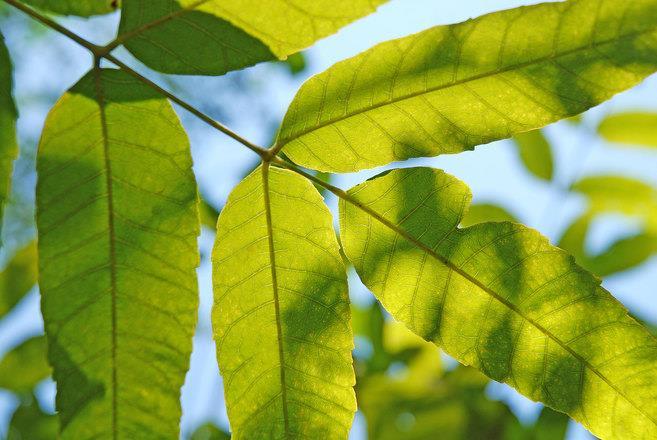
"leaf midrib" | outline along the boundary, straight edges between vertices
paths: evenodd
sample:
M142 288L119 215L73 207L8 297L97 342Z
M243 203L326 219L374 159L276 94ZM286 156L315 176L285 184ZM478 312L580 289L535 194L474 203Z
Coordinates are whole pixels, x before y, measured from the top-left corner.
M273 227L271 211L271 206L269 190L269 163L262 164L263 192L263 196L265 207L266 220L270 263L272 280L272 287L274 299L275 316L276 322L280 377L281 394L284 424L284 434L286 439L290 438L289 433L289 420L287 404L286 386L285 363L282 326L280 312L279 292L276 268L274 243L273 236Z
M313 132L325 127L353 117L376 109L420 96L462 85L482 79L508 72L521 69L537 64L557 59L580 52L591 50L595 50L600 47L642 35L655 32L655 28L645 30L637 31L598 42L592 43L562 52L556 53L521 63L515 64L502 68L467 77L450 83L427 88L421 91L401 95L376 104L361 108L354 111L301 130L289 137L281 139L280 144L276 147L275 151L279 151L291 142Z
M538 330L556 343L563 349L580 362L588 369L602 380L611 388L622 397L640 413L657 426L657 421L630 398L604 375L584 358L540 324L524 314L522 310L507 300L489 287L483 284L453 263L448 259L437 253L432 249L413 237L403 229L388 220L369 207L360 202L344 191L336 191L327 187L331 191L346 202L355 206L374 218L381 223L410 242L411 243L443 264L482 290L532 325ZM453 232L456 229L452 229L449 233Z
M118 430L117 375L117 294L116 271L117 264L115 243L116 239L114 224L113 191L111 162L109 154L109 139L105 108L105 98L102 83L102 71L99 65L99 59L96 59L94 66L94 78L96 98L99 108L99 113L103 142L103 146L104 162L106 170L107 201L108 209L109 261L110 276L111 314L111 385L112 395L111 399L112 413L112 438L116 440L118 435Z

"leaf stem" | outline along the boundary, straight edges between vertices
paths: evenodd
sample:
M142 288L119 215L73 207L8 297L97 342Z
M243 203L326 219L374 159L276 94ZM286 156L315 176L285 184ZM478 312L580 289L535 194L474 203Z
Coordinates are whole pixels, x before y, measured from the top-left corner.
M18 9L37 21L58 32L72 40L92 53L95 59L104 58L149 87L172 101L215 129L232 138L252 151L257 154L266 162L270 162L273 156L272 152L267 149L254 144L239 135L227 127L204 113L182 99L167 91L149 79L143 76L109 53L106 47L99 46L94 44L40 13L17 0L3 0L8 4Z

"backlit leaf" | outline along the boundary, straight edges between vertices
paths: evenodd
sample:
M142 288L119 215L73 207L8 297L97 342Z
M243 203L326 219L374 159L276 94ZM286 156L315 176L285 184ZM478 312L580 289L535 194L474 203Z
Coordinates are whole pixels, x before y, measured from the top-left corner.
M23 2L42 10L58 14L67 15L74 15L86 17L94 15L106 14L114 11L119 8L121 0L23 0Z
M466 228L457 227L470 201L470 192L462 182L438 170L415 168L389 172L349 190L340 203L341 238L345 251L364 283L396 318L422 337L435 343L462 363L476 367L493 379L508 383L526 396L568 414L596 435L606 438L649 438L657 436L657 392L652 384L657 383L657 339L627 314L627 310L599 285L599 281L574 263L573 258L551 244L537 232L521 225L510 223L485 223Z
M38 383L50 376L51 370L46 359L46 342L45 337L39 336L27 340L6 354L0 361L0 387L19 394L25 394L30 395L32 391Z
M189 362L198 306L196 270L199 260L196 240L199 233L197 197L188 140L169 102L125 73L115 70L93 69L58 101L46 120L37 158L37 214L40 288L50 359L57 384L57 404L64 439L109 438L178 438L180 411L180 391Z
M543 133L539 129L515 135L513 139L517 147L519 157L527 170L537 177L544 180L551 181L553 176L553 159L550 145Z
M234 439L281 438L346 438L356 407L353 389L354 381L351 353L353 346L345 268L339 253L330 213L318 192L309 181L289 171L260 166L234 189L219 217L216 243L213 253L213 279L215 299L213 322L220 370L223 374L227 408Z
M334 33L342 27L374 11L378 5L387 0L307 0L291 2L284 0L272 0L265 2L257 2L246 0L229 1L211 0L131 0L124 3L118 40L138 58L150 67L167 73L215 75L249 66L258 62L284 58L311 45L318 40Z
M295 163L318 170L347 172L369 168L408 158L460 152L482 144L531 130L582 112L635 85L657 69L657 0L572 0L567 2L548 3L493 13L456 25L435 27L414 35L380 44L354 57L337 64L306 82L293 100L282 124L277 144Z
M611 142L643 146L657 148L657 113L635 112L629 112L609 115L599 124L598 131L602 137Z
M10 311L36 284L38 275L36 242L34 241L29 243L24 247L18 250L16 254L10 260L5 268L0 273L0 318Z
M10 193L11 181L14 160L18 153L18 148L16 136L16 123L17 113L12 96L12 66L7 49L5 46L2 34L0 34L0 245L2 242L2 232L4 208Z
M519 223L516 217L504 208L493 204L483 203L481 204L472 204L461 221L461 226L465 227L480 223L493 221L496 222L506 221Z

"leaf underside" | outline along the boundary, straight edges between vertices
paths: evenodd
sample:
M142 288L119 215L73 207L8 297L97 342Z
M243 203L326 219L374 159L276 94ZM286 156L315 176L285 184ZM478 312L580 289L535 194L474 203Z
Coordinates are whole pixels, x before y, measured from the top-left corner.
M62 439L115 438L177 438L180 414L179 394L189 362L198 303L195 269L199 261L196 242L199 231L196 191L188 140L169 102L121 71L94 69L60 99L47 118L37 157L37 213L40 290L50 358L57 384L57 405L62 425Z
M345 268L340 256L330 214L320 195L310 182L290 171L264 166L255 170L233 190L218 220L216 245L213 254L213 279L215 298L213 321L219 366L224 379L226 403L234 439L274 438L346 438L356 409L353 387L355 381L351 355L353 344Z
M297 164L322 171L351 172L409 158L461 152L479 145L534 129L582 112L633 86L657 69L657 0L573 0L567 2L547 3L493 13L460 24L435 27L414 35L380 44L355 57L338 63L305 83L295 97L284 119L276 144Z
M384 0L322 0L289 2L285 0L271 0L266 3L243 0L224 2L217 0L135 0L124 3L119 38L128 50L150 67L163 72L183 74L218 75L264 61L282 59L311 45L318 40L332 34L349 23L373 12Z
M604 438L628 438L647 439L657 437L657 396L654 385L657 381L657 340L628 315L624 307L599 285L599 281L575 264L565 252L552 246L534 230L512 223L485 223L462 229L457 227L470 201L470 192L464 184L438 170L418 168L393 171L359 185L348 192L348 201L342 200L340 206L341 239L346 253L364 282L396 319L424 338L434 342L465 365L475 366L493 379L508 383L526 396L568 414L595 434Z

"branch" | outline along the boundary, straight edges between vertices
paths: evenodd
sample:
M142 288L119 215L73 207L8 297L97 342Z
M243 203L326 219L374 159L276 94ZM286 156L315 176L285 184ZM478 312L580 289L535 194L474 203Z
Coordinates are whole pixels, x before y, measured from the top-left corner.
M260 156L264 162L270 162L272 154L269 150L256 145L250 142L185 101L162 88L152 81L140 74L112 55L107 52L106 47L102 47L94 44L33 9L16 0L3 0L8 4L18 9L37 21L58 32L72 40L81 46L91 51L95 59L104 58L149 87L177 104L212 127L235 140Z

